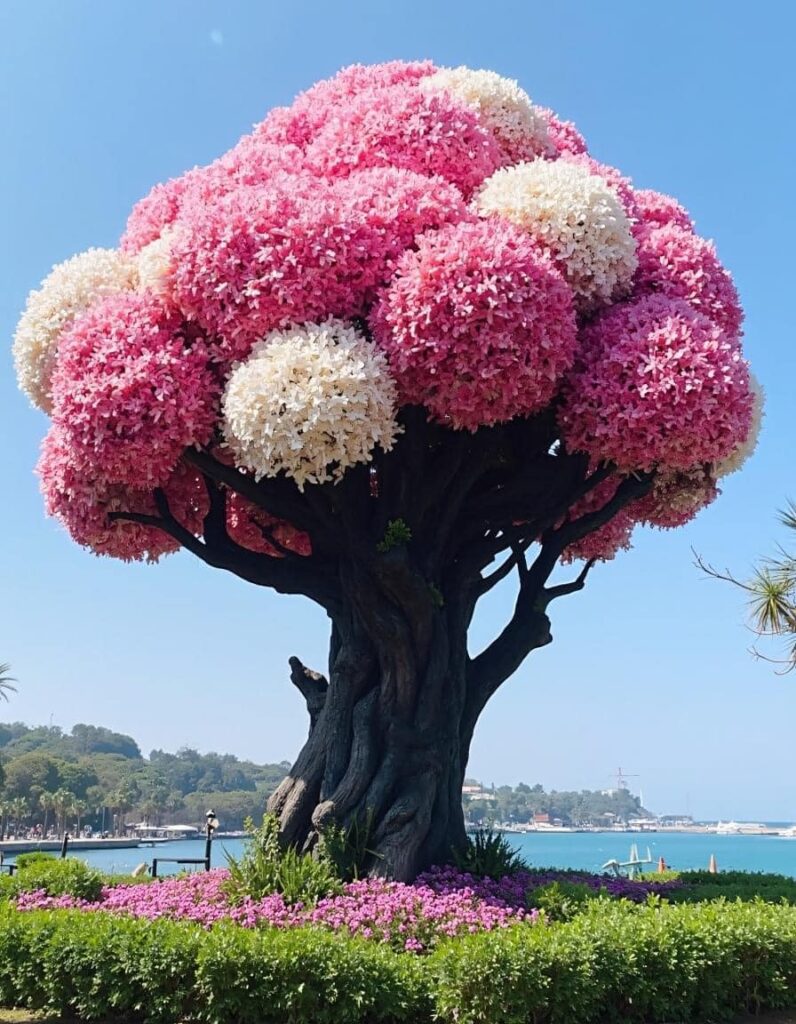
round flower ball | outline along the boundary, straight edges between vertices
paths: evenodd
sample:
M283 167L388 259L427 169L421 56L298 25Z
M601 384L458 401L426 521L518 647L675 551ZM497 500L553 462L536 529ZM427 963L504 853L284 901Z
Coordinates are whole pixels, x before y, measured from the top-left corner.
M538 160L499 170L485 183L475 198L475 205L481 216L497 215L523 228L540 243L548 248L560 264L574 293L578 310L587 312L606 304L629 291L637 263L631 223L619 197L608 182L585 167L564 160L552 161Z
M396 422L396 388L388 370L386 358L353 327L332 318L320 324L306 324L270 333L230 375L222 402L224 436L238 467L251 472L258 479L284 473L293 479L302 491L306 484L339 480L350 466L370 461L375 446L390 450L398 430Z
M159 528L110 518L113 513L131 512L137 514L158 515L152 492L93 480L89 470L56 426L52 426L44 440L36 470L39 477L47 514L55 518L63 525L74 541L98 554L117 558L126 561L154 561L179 549L178 542Z
M171 249L174 296L179 307L213 337L214 357L230 363L248 357L255 342L272 330L297 322L320 321L332 315L347 319L363 313L366 298L378 279L378 269L383 266L383 238L360 213L317 180L283 178L264 189L239 188L215 203L192 207L184 216Z
M294 145L303 150L317 135L320 129L354 98L365 92L372 92L398 85L415 86L424 77L433 73L436 69L430 61L412 62L393 61L372 65L355 64L344 68L331 78L319 81L296 97L291 107L274 108L254 130L258 138L276 145Z
M538 411L549 403L575 354L576 328L571 291L552 260L520 228L496 218L451 226L418 238L417 251L408 252L400 261L393 279L370 318L375 338L386 352L406 402L425 405L436 419L459 429L474 429Z
M711 243L689 231L673 224L643 232L638 241L638 268L636 276L636 290L638 294L655 293L683 299L712 320L732 338L737 339L741 334L743 315L738 295L729 272L722 266Z
M304 556L311 555L311 542L309 536L286 522L270 515L265 511L235 492L230 492L227 498L226 515L226 522L228 534L233 541L249 550L272 557L284 557L285 551ZM276 542L276 546L269 538Z
M218 389L202 342L192 343L178 314L164 306L152 293L129 293L104 299L75 321L61 340L59 360L53 377L53 419L76 454L92 467L95 476L112 483L148 488L165 483L186 447L208 442L215 426Z
M37 290L31 292L15 333L13 352L19 386L35 406L48 413L51 409L51 379L56 360L60 336L76 317L90 306L107 296L130 290L136 285L137 271L133 262L114 250L92 248L56 266Z
M548 139L552 145L554 157L567 153L576 154L587 153L587 146L585 140L573 122L561 119L555 112L548 108L536 107L537 113L545 119Z
M552 154L554 150L547 133L547 119L533 104L529 96L515 81L488 70L474 70L464 66L454 68L443 68L419 80L419 89L426 94L445 93L462 102L477 113L480 120L496 137L509 163L514 163Z
M634 202L638 220L633 230L638 237L648 230L659 227L675 226L687 231L694 231L694 225L690 216L683 206L672 197L662 193L646 189L635 189L634 194Z
M444 93L427 94L412 84L364 91L343 104L335 103L329 117L305 151L305 166L323 177L339 178L369 167L392 166L431 176L437 175L458 186L467 197L506 160L496 138L467 105Z
M750 427L747 434L728 456L717 463L713 467L713 472L718 480L741 469L756 450L764 416L765 394L761 384L755 375L749 372L750 386L753 397L753 407Z
M735 343L718 326L681 299L650 295L605 310L581 332L580 357L566 384L558 419L567 450L587 452L595 462L610 462L626 472L658 468L664 471L690 470L695 464L723 459L749 434L753 403L748 370Z

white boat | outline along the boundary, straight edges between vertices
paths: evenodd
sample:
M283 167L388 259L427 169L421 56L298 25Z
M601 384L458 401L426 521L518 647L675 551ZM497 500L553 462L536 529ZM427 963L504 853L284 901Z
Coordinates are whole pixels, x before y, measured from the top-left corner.
M725 823L721 822L717 824L715 831L717 835L763 835L771 833L771 829L766 826L759 823L743 822L740 823L733 821Z

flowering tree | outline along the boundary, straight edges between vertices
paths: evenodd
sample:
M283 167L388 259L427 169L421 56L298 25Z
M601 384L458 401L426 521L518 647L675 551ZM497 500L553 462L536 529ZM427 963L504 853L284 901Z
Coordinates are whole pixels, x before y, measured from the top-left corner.
M754 442L759 395L740 350L742 312L730 277L679 203L663 194L634 188L618 171L593 159L575 126L534 105L516 84L490 72L399 63L350 67L274 112L217 161L154 188L132 211L118 250L90 250L58 266L30 297L16 334L15 357L21 388L53 419L38 466L46 506L77 542L102 555L154 561L181 548L256 585L314 599L332 620L328 678L291 659L291 678L308 703L311 734L292 771L271 800L288 843L306 844L326 820L370 822L375 869L405 880L464 840L460 793L473 730L486 702L530 652L551 641L548 607L554 599L582 588L591 565L627 547L635 524L678 527L716 497L719 477L738 467ZM467 650L468 627L479 599L512 573L519 584L516 606L505 628L479 654ZM569 583L548 582L556 564L584 561Z

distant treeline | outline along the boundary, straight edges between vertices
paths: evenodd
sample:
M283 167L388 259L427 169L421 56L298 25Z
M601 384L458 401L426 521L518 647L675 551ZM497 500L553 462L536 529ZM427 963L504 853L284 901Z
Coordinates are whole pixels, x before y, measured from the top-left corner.
M493 788L484 786L469 778L465 783L465 790L475 790L477 786L481 792L466 793L464 797L465 814L469 821L479 824L491 822L527 823L536 815L547 815L551 823L557 819L566 825L595 824L608 824L615 820L626 821L631 818L649 815L637 797L624 788L601 791L547 791L539 784L531 786L521 782L515 787L505 785Z
M111 832L128 822L144 820L153 825L172 823L202 823L207 809L213 808L225 829L240 829L246 817L261 817L268 797L291 766L286 762L260 765L228 754L203 754L186 747L174 754L154 749L146 759L132 737L101 727L78 723L69 734L57 727L29 727L21 723L0 724L0 830L21 832L38 826L58 832L87 824Z

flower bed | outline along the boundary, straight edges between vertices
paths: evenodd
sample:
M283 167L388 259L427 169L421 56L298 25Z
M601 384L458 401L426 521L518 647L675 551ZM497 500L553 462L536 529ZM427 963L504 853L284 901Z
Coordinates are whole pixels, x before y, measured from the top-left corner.
M519 922L536 923L540 912L527 908L527 893L558 880L583 884L609 895L641 902L652 892L664 894L679 883L636 882L599 875L576 875L558 872L522 872L498 880L482 879L448 868L432 870L411 886L374 878L347 884L340 895L330 896L310 906L300 902L290 905L278 894L232 904L224 887L230 873L223 869L150 883L104 887L100 900L92 902L67 895L51 897L41 890L19 893L16 904L18 910L64 909L99 910L153 920L161 918L192 921L207 927L226 919L248 928L265 927L288 929L309 925L388 943L396 950L426 952L442 938L495 930Z

